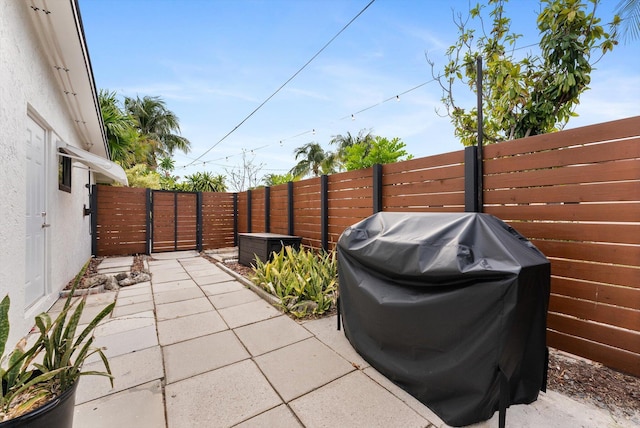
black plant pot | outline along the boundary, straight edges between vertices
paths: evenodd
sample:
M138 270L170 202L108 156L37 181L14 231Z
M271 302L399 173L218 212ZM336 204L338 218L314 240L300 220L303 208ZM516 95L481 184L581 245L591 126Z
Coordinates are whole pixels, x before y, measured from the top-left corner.
M79 382L77 380L70 388L57 397L51 400L42 406L18 417L4 422L0 422L0 428L72 428L73 422L75 399L76 390Z

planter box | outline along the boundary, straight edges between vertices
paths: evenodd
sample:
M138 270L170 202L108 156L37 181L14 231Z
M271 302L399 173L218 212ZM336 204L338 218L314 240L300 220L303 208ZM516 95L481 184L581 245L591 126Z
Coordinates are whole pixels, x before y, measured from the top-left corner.
M255 263L256 258L266 262L274 251L279 252L283 246L291 246L298 250L302 237L269 233L238 233L239 245L239 263L246 266L250 266Z

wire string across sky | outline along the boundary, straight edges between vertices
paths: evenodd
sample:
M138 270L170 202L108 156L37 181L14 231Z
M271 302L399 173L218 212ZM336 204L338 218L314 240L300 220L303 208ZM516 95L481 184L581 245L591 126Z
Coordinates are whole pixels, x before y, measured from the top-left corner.
M279 92L300 73L317 57L343 32L359 17L376 1L372 0L356 15L335 35L317 52L299 69L268 97L231 130L198 157L184 167L188 167L198 161L221 143L232 134Z

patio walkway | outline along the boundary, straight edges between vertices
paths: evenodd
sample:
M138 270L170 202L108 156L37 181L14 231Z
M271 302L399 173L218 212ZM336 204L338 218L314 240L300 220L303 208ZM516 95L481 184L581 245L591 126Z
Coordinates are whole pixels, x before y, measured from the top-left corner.
M336 316L299 323L284 315L224 270L192 252L154 254L149 264L153 280L112 292L89 296L85 316L85 322L109 302L116 299L116 306L111 318L96 329L96 345L105 347L115 379L113 389L105 377L83 377L77 392L74 428L130 427L145 428L232 427L442 427L446 426L433 412L374 370L353 350L342 331L336 331ZM542 394L534 404L513 406L507 411L507 427L577 427L630 426L628 421L615 422L609 414L553 392ZM114 270L131 264L131 258L110 258L102 262L101 268ZM492 419L474 427L498 427L497 412ZM100 364L95 360L86 364L85 369L100 368ZM57 302L52 313L61 306Z

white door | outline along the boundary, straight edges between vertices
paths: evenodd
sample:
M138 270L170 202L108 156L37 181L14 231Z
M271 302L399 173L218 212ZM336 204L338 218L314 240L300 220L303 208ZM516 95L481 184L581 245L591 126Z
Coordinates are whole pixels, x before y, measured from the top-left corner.
M32 306L38 299L45 295L46 285L45 267L46 225L45 160L45 130L32 119L28 118L26 137L26 241L26 271L25 294L25 308Z

